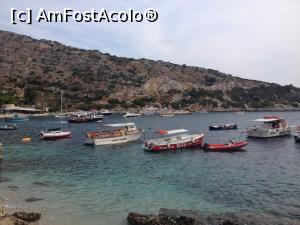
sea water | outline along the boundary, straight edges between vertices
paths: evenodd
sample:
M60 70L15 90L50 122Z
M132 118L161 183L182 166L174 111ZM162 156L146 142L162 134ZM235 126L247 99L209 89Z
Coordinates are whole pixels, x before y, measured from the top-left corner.
M71 124L72 139L57 141L41 141L38 136L45 122L59 120L55 118L33 118L26 122L18 123L18 131L1 131L0 140L4 149L4 160L0 166L0 196L4 198L9 211L24 209L28 211L37 211L42 213L41 225L82 225L87 224L124 225L129 211L135 211L142 213L157 213L160 208L197 210L205 214L230 212L241 213L265 214L276 217L284 217L300 220L300 144L294 143L293 137L287 137L262 140L250 139L245 152L227 153L205 152L199 149L151 154L143 150L143 139L155 138L155 131L162 129L175 129L184 128L193 132L206 132L205 143L224 143L230 140L246 140L246 128L252 125L252 120L265 115L276 114L283 116L292 124L300 124L300 112L275 112L270 113L246 113L242 115L231 113L195 113L191 115L180 115L164 119L156 115L124 119L119 114L105 117L103 123ZM84 146L84 132L101 129L104 123L136 122L137 127L144 127L147 134L139 141L120 145L102 146ZM230 123L239 122L239 129L228 131L208 131L208 126L217 123ZM20 141L25 136L32 136L32 142L24 144ZM27 202L27 198L40 198L39 201Z

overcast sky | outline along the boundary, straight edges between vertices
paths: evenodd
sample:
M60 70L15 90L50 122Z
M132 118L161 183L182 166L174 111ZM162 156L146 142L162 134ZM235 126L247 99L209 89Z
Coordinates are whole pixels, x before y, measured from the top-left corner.
M284 84L293 84L300 88L300 0L188 0L165 0L161 1L145 0L84 0L71 1L53 0L48 1L32 0L11 0L7 1L1 0L0 5L0 29L6 30L39 38L54 40L73 46L88 49L96 49L102 52L106 52L120 56L139 58L159 59L176 63L216 69L220 71L242 77ZM28 7L36 12L41 8L48 10L61 10L65 7L77 10L85 10L105 8L109 10L126 10L130 9L143 10L150 7L158 11L159 17L158 21L154 23L145 22L141 23L37 23L30 25L20 24L14 25L10 23L10 12L11 8L22 10Z

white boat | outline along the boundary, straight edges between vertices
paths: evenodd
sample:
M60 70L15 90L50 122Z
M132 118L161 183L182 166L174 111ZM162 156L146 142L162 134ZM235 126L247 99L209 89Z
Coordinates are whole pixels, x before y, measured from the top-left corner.
M115 144L126 143L131 141L135 141L141 138L142 134L144 133L144 129L140 128L136 128L135 124L133 123L122 123L118 124L110 124L104 125L104 126L112 128L116 128L117 129L106 131L97 131L87 132L86 135L86 144L97 145L106 145Z
M132 113L128 112L124 115L123 114L123 118L136 117L141 116L141 114L136 113Z
M62 125L61 127L55 128L50 128L44 131L41 131L40 136L41 134L41 139L46 140L56 140L70 138L71 136L71 131L63 131L62 129ZM61 124L64 123L68 123L66 122L57 122Z
M69 123L78 123L95 122L102 122L102 121L104 117L102 114L102 113L95 111L88 111L90 112L84 111L78 111L80 112L76 112L68 113L67 118Z
M101 111L101 113L102 115L107 116L112 114L112 112L110 112L110 111L106 109L107 110Z
M164 130L160 130L159 133L163 135L171 135L180 133L184 133L184 134L179 134L179 135L163 137L164 138L152 139L150 140L145 142L144 146L145 150L155 152L163 151L180 149L182 148L186 148L201 147L203 142L204 134L186 134L189 131L185 129L178 129L176 130L170 130L168 131Z
M41 131L40 136L41 134L41 139L46 140L57 140L61 139L70 138L71 136L71 132L69 126L69 130L63 130L63 124L67 124L68 125L68 122L64 121L61 120L64 118L60 117L60 122L51 122L47 124L60 124L60 126L58 127L53 128L49 128L44 131ZM62 113L62 91L61 93L61 115Z
M291 135L292 131L292 127L288 125L288 124L285 119L277 116L267 116L269 117L265 117L258 119L254 120L254 122L262 122L261 126L256 126L252 127L247 130L247 135L248 137L257 138L267 138L285 136Z

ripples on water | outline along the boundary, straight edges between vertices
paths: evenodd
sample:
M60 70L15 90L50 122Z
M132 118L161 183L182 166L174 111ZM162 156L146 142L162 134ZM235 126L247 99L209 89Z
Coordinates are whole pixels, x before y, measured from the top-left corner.
M9 178L4 182L0 183L0 196L6 197L9 207L18 207L43 212L43 224L104 224L111 225L124 223L128 212L133 210L145 213L155 213L161 208L186 209L193 209L198 210L205 214L228 212L266 214L274 216L300 219L300 145L294 143L293 138L278 138L266 140L260 140L250 139L246 152L230 153L207 153L200 150L186 150L156 154L147 153L142 150L143 141L116 146L94 147L83 145L84 137L84 132L102 127L100 123L82 124L72 124L73 138L68 140L52 142L40 141L37 136L42 128L45 119L32 119L27 122L20 123L18 131L1 132L0 140L4 146L5 154L5 159L1 166L1 178ZM245 129L251 125L251 120L266 114L264 113L247 113L243 115L238 115L230 113L211 113L203 114L198 113L191 115L162 118L155 116L128 119L146 130L146 135L149 139L155 130L162 129L187 128L192 132L206 131L205 142L226 142L230 140L246 139ZM208 125L222 122L239 122L240 129L236 131L222 131L208 132ZM293 124L300 124L299 112L278 113L285 117ZM108 123L121 122L126 121L119 116L115 115L104 119ZM20 140L24 135L30 135L33 139L32 143L22 144ZM29 203L24 200L32 197L44 200Z

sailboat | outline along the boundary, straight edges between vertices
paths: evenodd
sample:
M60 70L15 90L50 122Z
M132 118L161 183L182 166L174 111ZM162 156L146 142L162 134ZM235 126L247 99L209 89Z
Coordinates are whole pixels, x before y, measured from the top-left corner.
M52 124L55 123L59 123L60 125L60 127L48 129L44 131L41 131L40 136L41 134L41 139L46 140L57 140L61 139L70 138L71 136L71 131L69 130L63 130L63 124L68 124L68 122L64 121L61 120L63 119L61 116L60 121L61 122L52 122ZM62 113L62 93L61 91L61 115Z

